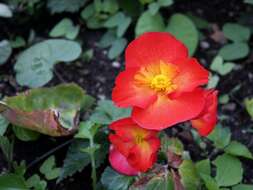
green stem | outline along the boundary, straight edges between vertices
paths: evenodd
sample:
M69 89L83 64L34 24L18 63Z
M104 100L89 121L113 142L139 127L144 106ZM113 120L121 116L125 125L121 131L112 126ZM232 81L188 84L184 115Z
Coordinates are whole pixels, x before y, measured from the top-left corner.
M95 158L94 152L93 150L90 154L91 164L92 168L92 172L91 176L92 180L92 184L93 190L96 190L97 177L96 173L96 169ZM90 147L94 147L94 142L92 137L90 140Z

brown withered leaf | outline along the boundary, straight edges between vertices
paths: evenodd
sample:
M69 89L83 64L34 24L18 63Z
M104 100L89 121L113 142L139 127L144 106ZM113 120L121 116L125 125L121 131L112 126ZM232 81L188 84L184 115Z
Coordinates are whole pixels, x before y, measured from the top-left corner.
M182 185L180 177L178 173L179 172L177 172L173 170L171 171L174 184L174 190L187 190L183 187L183 183Z
M81 108L83 104L88 103L84 101L91 100L80 87L74 84L63 84L55 87L49 88L43 88L33 89L20 94L16 96L6 98L0 102L0 113L11 123L17 126L22 127L48 135L53 136L64 136L72 134L76 131L78 126L79 120L79 113Z
M223 32L222 32L217 24L213 24L211 25L213 32L210 36L210 38L214 40L216 42L221 44L225 44L227 40Z
M174 151L169 150L168 149L167 154L168 165L173 168L179 168L179 167L181 164L183 160L182 159L181 155L178 155L173 152Z

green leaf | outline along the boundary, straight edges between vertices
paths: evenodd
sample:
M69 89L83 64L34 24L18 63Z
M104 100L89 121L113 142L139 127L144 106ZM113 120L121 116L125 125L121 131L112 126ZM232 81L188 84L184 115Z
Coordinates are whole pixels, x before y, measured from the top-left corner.
M208 159L204 159L206 160L202 160L198 162L197 162L195 166L196 166L197 171L199 174L200 175L202 174L210 176L211 174L211 167L210 160Z
M157 14L160 8L160 7L159 3L155 2L154 2L150 4L149 3L148 9L151 15L153 15Z
M11 18L13 15L11 10L8 5L1 3L0 4L0 17L9 18Z
M194 22L196 27L199 29L207 29L209 27L209 23L207 21L200 17L194 15L190 13L187 13L187 16Z
M121 24L121 22L124 18L125 16L123 12L120 12L116 13L117 14L111 16L104 24L105 27L107 28L111 28L116 27Z
M119 38L123 36L127 30L130 25L132 21L131 17L129 17L125 16L121 21L121 22L118 26L116 33Z
M173 0L159 0L157 1L160 6L165 7L169 6L173 4Z
M14 48L18 48L23 47L27 44L26 43L25 39L21 36L16 36L18 37L14 37L16 38L9 43L11 43L11 47Z
M9 58L12 52L12 48L10 42L7 40L3 40L1 41L0 42L0 65L4 64Z
M42 165L41 164L40 171L43 175L44 173L45 178L48 180L52 180L56 178L60 175L60 168L58 168L56 167L55 158L54 156L50 156L47 160L46 159Z
M75 138L93 139L98 130L99 126L100 127L99 125L94 125L96 124L90 121L85 121L87 122L81 122L80 125L78 133L75 136Z
M81 172L84 168L85 167L90 163L90 159L88 154L80 151L83 147L84 148L88 147L88 142L83 140L75 140L70 146L67 153L65 160L64 158L64 163L62 168L61 169L60 175L57 181L61 181L66 178L66 177L71 176L77 172Z
M241 184L239 184L237 185L233 187L232 186L232 190L252 190L253 189L253 185Z
M240 25L236 23L226 23L223 27L222 29L225 36L229 39L235 42L244 42L249 40L250 36L250 29L244 26Z
M124 50L127 44L127 40L124 38L120 38L116 40L112 43L112 45L110 49L109 48L108 57L111 59L113 59L119 56Z
M6 131L9 124L9 123L1 114L0 117L0 136L3 136Z
M228 44L222 47L219 51L219 55L223 57L224 60L230 61L239 59L244 58L249 54L249 48L248 44L239 42L234 42L236 43Z
M28 187L27 187L24 179L20 176L13 174L2 174L4 175L0 175L0 186L1 190L28 190Z
M222 149L226 147L230 142L231 138L231 132L229 128L223 127L222 127L219 123L208 137L208 139L212 141L216 147Z
M216 56L213 60L210 67L211 69L211 70L215 71L221 75L225 75L231 72L233 69L235 65L234 63L228 63L230 62L224 63L224 62L222 57L220 56Z
M82 10L81 15L82 19L86 20L90 18L95 14L95 10L94 3L92 3L88 5Z
M201 177L204 181L205 185L207 189L208 190L220 190L218 185L216 181L215 182L215 178L214 180L210 175L207 175L203 173L202 172Z
M88 1L86 0L55 0L48 0L47 5L48 8L50 9L51 13L55 13L68 12L76 12Z
M40 136L40 134L36 132L32 131L28 129L20 128L22 127L12 126L13 131L18 139L22 141L33 141L37 140Z
M235 157L225 154L218 156L213 162L213 163L216 167L216 174L215 178L219 186L231 186L239 183L242 181L243 173L243 169L240 160Z
M223 104L227 104L229 102L229 98L230 99L228 94L223 94L225 95L221 95L219 98L219 103Z
M253 159L252 153L251 153L247 147L247 146L244 145L237 141L232 141L225 149L224 151L229 154L236 156L239 156L244 157L249 159Z
M91 115L90 120L94 122L94 123L106 125L111 123L112 122L122 118L129 117L131 112L131 110L129 109L125 109L119 108L114 105L112 101L108 100L100 100L98 103L98 105L95 110L95 112Z
M209 79L207 87L208 89L215 88L218 84L220 79L218 75L211 75L210 73L209 78Z
M101 38L97 45L98 47L102 48L106 48L110 46L116 39L116 35L110 30L108 30Z
M161 149L164 154L167 154L168 149L169 150L178 155L182 155L184 150L184 147L182 142L177 138L170 138L166 136L168 135L164 135L161 139Z
M76 38L79 32L79 26L77 26L75 27L72 21L68 18L64 18L50 31L49 36L52 37L62 37L62 36L72 40Z
M145 190L173 190L169 183L168 179L167 179L163 177L155 177L153 178L149 181L145 187Z
M82 105L86 97L85 93L82 88L74 84L63 84L55 87L47 88L41 88L29 90L16 96L10 97L5 97L4 102L0 102L0 111L3 107L2 115L14 125L25 128L45 134L53 136L60 136L69 135L76 131L78 124L78 115L80 111Z
M109 190L128 190L128 188L133 180L133 177L121 175L112 169L113 168L107 167L104 171L102 175L101 180L102 184Z
M246 109L248 113L251 117L253 120L253 98L245 98L244 101L244 103L246 107Z
M47 182L45 180L41 180L39 176L40 175L35 174L33 175L27 179L27 184L30 189L37 190L46 190Z
M200 179L196 169L192 161L190 160L184 160L182 164L180 165L179 169L179 173L181 177L181 181L186 190L195 190L199 188L200 184Z
M253 6L253 0L244 0L244 3L252 4Z
M55 64L59 62L68 62L73 61L79 57L82 51L80 46L77 42L66 40L56 39L54 40L46 40L42 42L36 44L32 46L23 52L18 56L17 61L14 67L16 74L16 78L18 83L23 86L28 86L32 88L37 87L43 86L51 80L53 76L52 71Z
M11 143L11 140L10 142L8 138L4 136L0 136L0 147L6 160L10 163L12 162L13 158L13 151L14 145L13 140Z
M105 12L106 13L113 14L117 12L119 8L118 1L116 0L105 0L107 1L103 1L101 4L101 11Z
M177 39L182 41L188 48L190 56L191 55L193 55L198 45L199 39L198 35L198 31L195 25L191 20L190 18L185 15L181 14L173 14L169 21L169 23L166 29L167 32L169 32L174 35Z
M154 15L151 14L150 11L146 11L141 14L141 15L138 19L135 29L135 35L138 36L144 33L145 32L151 32L158 31L156 32L163 31L164 31L165 27L164 22L162 16L158 13Z

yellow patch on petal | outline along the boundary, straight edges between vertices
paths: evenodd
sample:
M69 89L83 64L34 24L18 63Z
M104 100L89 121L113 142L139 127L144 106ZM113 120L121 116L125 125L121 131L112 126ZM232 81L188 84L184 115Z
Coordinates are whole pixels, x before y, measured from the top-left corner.
M177 76L178 72L178 68L174 65L170 64L167 64L162 61L161 61L157 64L151 64L147 66L141 68L134 77L136 86L144 86L152 89L156 91L156 92L168 94L176 90L178 86L173 83L174 78Z

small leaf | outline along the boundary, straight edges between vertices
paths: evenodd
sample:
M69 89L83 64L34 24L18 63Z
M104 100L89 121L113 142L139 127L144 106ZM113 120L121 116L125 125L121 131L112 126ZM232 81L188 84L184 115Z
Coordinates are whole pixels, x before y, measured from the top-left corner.
M151 15L153 15L157 14L160 8L160 7L159 3L155 2L154 2L150 4L149 3L148 9Z
M88 5L82 10L81 15L81 17L85 20L89 19L90 18L95 14L95 10L94 3L92 3Z
M219 123L208 137L208 139L212 141L216 147L222 149L226 147L230 142L231 138L231 132L229 128L223 127L222 127Z
M27 184L30 189L37 190L46 190L47 182L45 180L41 180L39 176L40 175L35 174L33 175L27 179Z
M166 154L168 150L169 150L178 155L182 155L183 151L184 151L184 147L182 142L177 138L171 138L167 137L166 133L161 139L161 146L162 152L164 152Z
M219 103L223 104L227 104L228 103L230 98L229 99L229 95L225 94L223 96L222 94L219 98Z
M20 127L14 126L12 126L13 131L18 139L22 141L33 141L37 140L40 136L40 134L36 132L32 131L28 129L24 129Z
M13 174L2 174L4 175L0 175L0 186L2 190L28 190L28 187L27 187L24 179L20 176Z
M141 15L138 19L135 29L135 35L138 36L144 33L145 32L152 32L157 31L155 32L164 31L165 27L163 19L163 17L158 13L154 15L151 14L150 11L146 11L141 14Z
M52 180L56 178L60 175L60 168L58 168L56 167L55 158L54 156L50 156L47 160L46 159L42 165L41 164L40 171L43 175L44 174L47 180Z
M112 45L110 49L109 48L108 57L111 59L113 59L119 56L124 50L127 44L127 40L124 38L120 38L116 40L112 43Z
M234 63L228 63L230 62L224 63L222 57L220 56L216 56L213 60L210 67L213 71L215 71L221 75L225 75L232 71L235 65Z
M208 83L207 88L210 89L215 88L218 84L220 79L218 75L211 75L210 74Z
M110 30L108 30L102 37L98 43L97 46L102 48L106 48L110 46L116 39L116 35Z
M219 186L231 186L239 183L242 181L243 173L243 169L240 160L232 156L225 154L222 155L217 157L213 162L213 163L216 167L216 176L215 178Z
M131 110L129 109L125 109L119 108L114 105L112 101L108 100L100 100L98 103L98 105L95 110L95 112L91 115L90 120L94 122L94 123L106 125L110 124L112 122L122 118L129 117L131 112Z
M250 29L244 26L240 25L236 23L226 23L223 27L222 29L225 36L229 39L235 42L241 42L248 41L250 37Z
M112 169L113 168L107 167L104 171L102 175L101 180L102 184L109 190L128 190L128 188L133 180L133 177L121 175Z
M0 65L4 64L9 58L12 52L12 48L10 42L7 40L3 40L1 41L0 42Z
M247 146L244 145L237 141L232 141L225 149L224 151L229 154L236 156L239 156L244 157L249 159L253 159L252 153L251 153L247 147Z
M96 134L99 127L101 126L97 125L94 125L96 124L90 121L86 121L88 122L81 122L80 125L78 133L75 136L75 138L79 138L90 139L94 138L95 134Z
M11 97L7 97L3 100L6 102L0 102L0 106L1 114L11 123L19 127L23 127L32 130L45 134L53 136L60 136L69 135L76 131L78 124L78 113L79 113L84 100L86 96L84 91L78 86L74 84L63 84L55 87L49 88L41 88L25 91L27 92Z
M191 19L186 16L187 15L179 14L173 14L169 21L169 23L166 29L166 31L171 33L172 34L179 40L180 40L188 47L190 56L191 55L193 55L198 45L199 39L198 35L198 31L195 25L191 20Z
M11 143L11 140L10 142L8 138L4 136L0 136L0 147L6 160L10 163L12 162L13 158L13 151L14 145L13 140Z
M158 0L158 4L163 7L165 7L169 6L173 4L173 0Z
M232 190L252 190L253 189L253 185L241 184L239 184L237 185L233 187L232 186Z
M235 42L237 43L228 44L222 47L219 52L219 55L223 57L224 60L230 61L239 59L244 58L249 54L249 48L248 44L239 42Z
M50 9L51 13L55 13L68 12L72 12L72 13L77 11L88 1L86 0L55 0L48 0L47 5L48 8Z
M204 181L205 185L207 189L208 190L220 190L220 189L217 183L210 175L207 175L203 173L202 172L201 177Z
M196 166L197 171L199 174L200 175L202 174L210 176L211 174L211 164L209 159L204 159L206 160L202 160L198 162L197 162L195 166Z
M246 109L248 113L251 117L253 120L253 98L245 98L244 101L244 103L246 107Z
M6 131L9 124L9 123L1 114L0 117L0 136L3 136Z
M199 188L200 184L200 179L196 169L192 161L190 160L184 160L182 164L181 164L179 168L179 172L183 186L188 190L195 190Z
M21 36L17 36L16 38L15 36L15 39L11 41L11 47L14 48L18 48L23 47L27 44L26 43L25 39Z
M1 3L0 4L0 17L9 18L11 18L13 15L11 10L8 5Z

